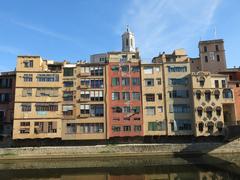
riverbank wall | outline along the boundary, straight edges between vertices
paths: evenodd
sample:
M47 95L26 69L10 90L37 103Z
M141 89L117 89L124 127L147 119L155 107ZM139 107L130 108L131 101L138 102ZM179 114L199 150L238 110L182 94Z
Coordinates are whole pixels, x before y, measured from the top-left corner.
M153 155L166 156L179 156L183 155L204 154L221 154L236 153L240 153L240 138L231 142L226 143L218 142L195 143L191 143L157 144L128 144L106 145L84 146L71 146L49 147L32 147L10 148L0 148L0 159L30 159L53 158L75 158L73 157L82 158L106 157L143 156Z

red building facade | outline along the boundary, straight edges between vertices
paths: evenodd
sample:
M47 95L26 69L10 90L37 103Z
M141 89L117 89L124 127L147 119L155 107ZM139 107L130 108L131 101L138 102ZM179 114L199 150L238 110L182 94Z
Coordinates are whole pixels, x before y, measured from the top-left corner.
M118 62L109 62L108 67L108 79L107 87L108 99L107 103L108 105L108 138L115 137L126 137L143 136L143 129L142 108L141 89L140 66L140 61L134 62L128 62L122 63Z
M231 88L233 89L235 100L235 111L237 123L240 124L240 68L234 68L232 69L228 69L225 71L223 72L219 72L222 74L229 75L229 81L228 83L230 87Z

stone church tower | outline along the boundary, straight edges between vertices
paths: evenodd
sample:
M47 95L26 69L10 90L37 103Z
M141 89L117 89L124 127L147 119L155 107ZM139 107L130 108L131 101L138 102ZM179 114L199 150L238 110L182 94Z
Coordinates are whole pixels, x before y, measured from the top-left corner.
M135 43L135 39L134 34L130 31L128 27L127 26L127 31L123 33L122 38L122 51L125 52L136 52Z

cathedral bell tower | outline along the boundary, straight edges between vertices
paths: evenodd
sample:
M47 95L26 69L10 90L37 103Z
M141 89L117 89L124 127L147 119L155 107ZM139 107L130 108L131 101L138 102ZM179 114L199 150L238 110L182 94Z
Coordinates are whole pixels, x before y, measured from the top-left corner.
M135 43L135 39L134 34L130 31L128 25L127 27L127 31L123 33L122 38L122 51L125 52L136 52Z

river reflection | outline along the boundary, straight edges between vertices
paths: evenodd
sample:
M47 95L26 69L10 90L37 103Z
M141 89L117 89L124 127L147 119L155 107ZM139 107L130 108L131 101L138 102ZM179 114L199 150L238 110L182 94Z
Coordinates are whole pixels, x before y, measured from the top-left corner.
M78 158L70 159L58 159L18 160L0 160L0 180L16 179L24 179L65 180L224 180L222 179L231 180L240 180L240 170L239 166L240 162L240 156L236 155L230 155L218 157L209 156L208 154L203 156L191 157L159 157L155 156L151 157L113 158L102 158L94 159L86 158L76 159ZM100 168L100 166L108 167L106 168ZM88 166L89 168L81 168ZM90 168L91 167L99 167L97 168Z
M102 168L80 169L44 169L38 170L34 169L24 170L1 170L0 173L1 180L10 179L33 179L70 180L125 180L211 180L234 179L240 179L240 176L237 175L228 171L224 171L221 169L211 167L207 165L178 165L176 166L160 166L144 167L120 168Z

